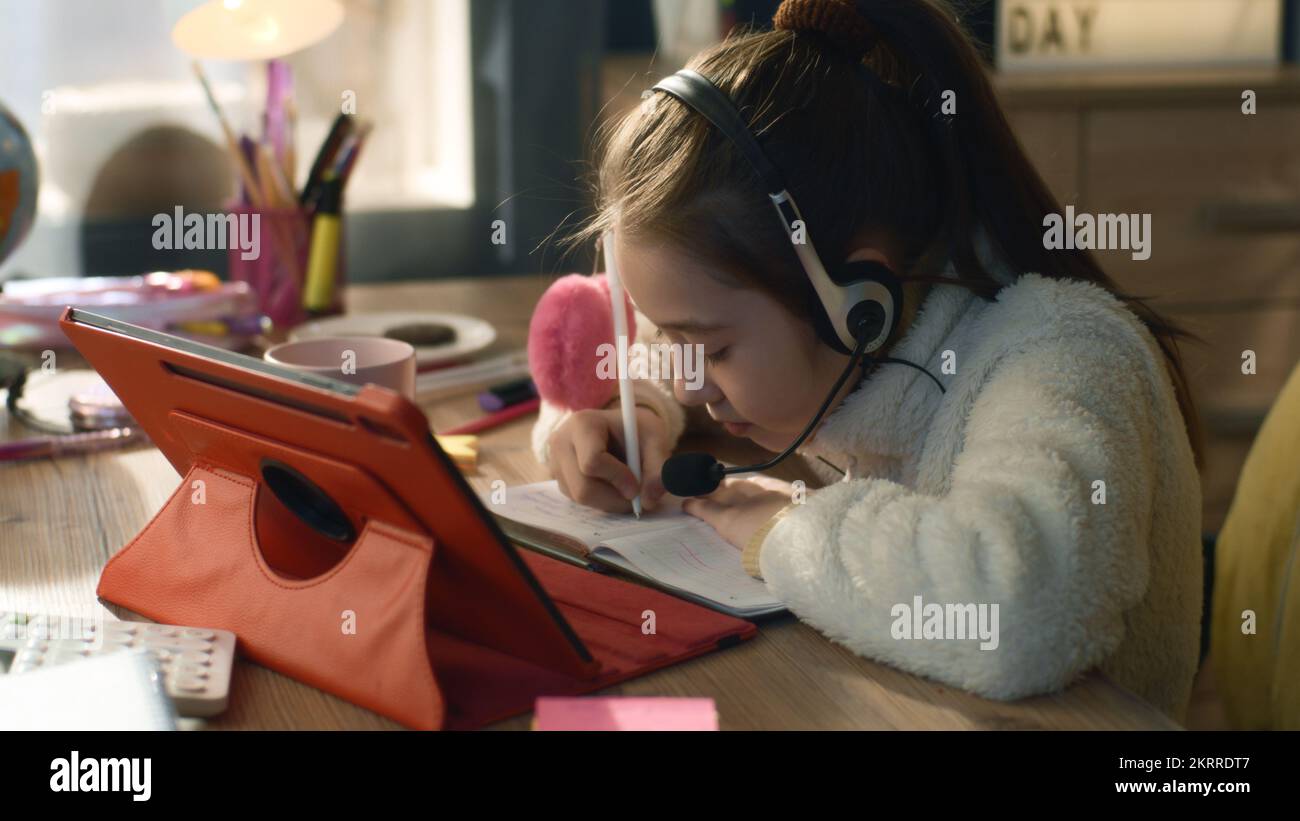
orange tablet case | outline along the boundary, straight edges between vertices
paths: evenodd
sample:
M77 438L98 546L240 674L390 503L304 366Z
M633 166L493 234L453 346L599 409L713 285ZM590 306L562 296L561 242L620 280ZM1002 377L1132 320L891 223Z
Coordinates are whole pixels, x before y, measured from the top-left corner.
M592 691L753 636L753 625L647 588L513 548L430 433L425 415L413 403L392 391L301 374L254 359L68 308L60 326L185 479L150 523L106 564L98 585L99 596L157 621L225 628L235 633L246 657L415 728L468 728L527 711L538 695L573 695Z

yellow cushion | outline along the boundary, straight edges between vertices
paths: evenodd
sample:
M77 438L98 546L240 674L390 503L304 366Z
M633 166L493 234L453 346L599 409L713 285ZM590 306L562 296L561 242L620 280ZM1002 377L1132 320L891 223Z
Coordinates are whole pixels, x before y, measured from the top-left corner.
M1247 457L1225 525L1217 541L1212 628L1212 656L1216 683L1231 724L1238 729L1300 729L1300 558L1296 555L1300 548L1300 367L1296 367L1267 417ZM1244 633L1244 610L1255 613L1255 634Z

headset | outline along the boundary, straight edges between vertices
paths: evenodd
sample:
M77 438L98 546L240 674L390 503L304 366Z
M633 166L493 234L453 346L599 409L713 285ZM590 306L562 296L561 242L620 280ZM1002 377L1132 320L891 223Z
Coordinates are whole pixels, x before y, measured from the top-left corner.
M901 285L885 265L872 261L845 262L829 273L808 238L807 225L779 170L765 154L728 96L708 79L696 71L684 69L660 81L650 90L668 93L703 116L737 147L761 178L780 221L817 296L830 327L817 327L823 341L839 353L851 354L865 337L864 353L871 353L883 346L897 326L903 304Z
M676 496L697 496L712 492L727 475L768 470L789 456L812 432L860 360L882 347L898 327L903 304L901 284L886 265L873 261L844 262L828 272L808 238L807 225L778 168L763 151L731 99L710 80L694 70L684 69L658 82L644 97L662 90L709 120L745 157L758 174L823 310L825 323L814 323L820 339L839 353L850 355L849 363L804 431L781 453L766 462L748 466L726 467L707 453L682 453L669 458L662 469L664 487ZM913 363L881 357L877 359L915 366L944 389L936 377Z

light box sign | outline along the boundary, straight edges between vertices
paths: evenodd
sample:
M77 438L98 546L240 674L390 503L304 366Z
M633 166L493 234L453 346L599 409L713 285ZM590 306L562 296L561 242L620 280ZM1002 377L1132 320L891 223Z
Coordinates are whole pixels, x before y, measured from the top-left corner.
M998 67L1006 71L1103 68L1182 67L1275 64L1280 58L1281 0L1003 0L999 4L997 38Z

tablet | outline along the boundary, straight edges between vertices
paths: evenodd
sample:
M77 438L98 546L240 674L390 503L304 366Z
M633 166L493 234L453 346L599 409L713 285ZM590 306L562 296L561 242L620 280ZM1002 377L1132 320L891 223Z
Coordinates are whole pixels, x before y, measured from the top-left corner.
M265 442L268 456L260 461L261 481L273 494L259 493L258 505L281 505L294 515L268 517L286 538L264 541L292 545L293 553L264 557L275 571L293 579L311 578L342 561L368 519L375 519L435 539L436 551L428 582L428 622L438 629L576 678L590 678L599 665L433 436L424 413L406 397L374 385L359 386L299 371L69 307L59 323L67 336L104 379L182 477L196 462L235 470L218 437L193 435L194 425L238 430L241 442ZM349 476L364 478L339 491L337 475L331 484L313 472L328 464L345 464ZM282 456L285 452L305 454L300 460Z

